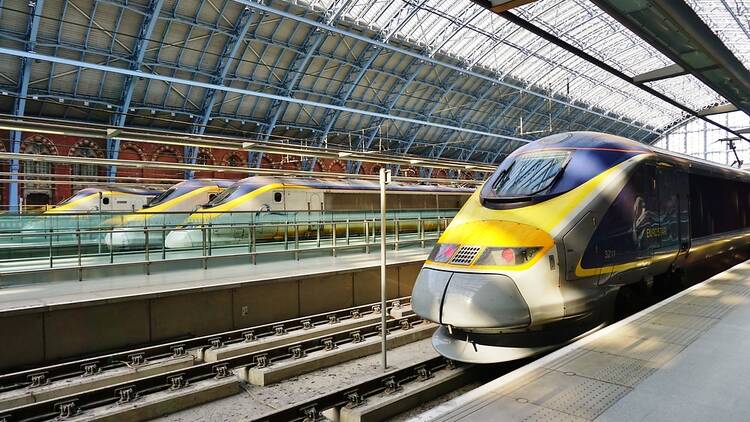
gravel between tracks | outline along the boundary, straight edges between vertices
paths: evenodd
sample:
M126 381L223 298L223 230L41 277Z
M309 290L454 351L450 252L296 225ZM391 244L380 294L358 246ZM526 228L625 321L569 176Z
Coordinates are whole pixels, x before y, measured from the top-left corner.
M379 353L328 368L321 369L301 376L295 377L267 387L246 385L240 394L163 417L157 420L163 422L224 421L235 421L248 420L274 410L330 392L382 373ZM391 369L396 369L437 356L428 338L393 349L388 352L389 365Z

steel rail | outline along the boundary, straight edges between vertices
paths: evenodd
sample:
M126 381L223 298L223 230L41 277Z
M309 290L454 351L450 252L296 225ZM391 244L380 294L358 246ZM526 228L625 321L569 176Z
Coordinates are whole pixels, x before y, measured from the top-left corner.
M67 362L0 375L0 393L28 387L34 388L58 381L79 377L89 377L109 370L129 366L136 367L160 359L184 356L188 351L198 349L216 349L229 345L241 343L251 343L260 339L308 330L324 324L333 324L347 320L356 319L380 312L380 303L372 303L363 305L307 316L219 333L175 341ZM386 311L410 304L410 296L389 300Z
M233 369L244 368L263 368L280 361L303 358L309 352L334 350L343 344L358 343L380 333L381 325L377 323L320 337L249 353L143 378L57 398L8 409L0 417L1 422L36 421L73 417L91 409L114 404L125 404L154 393L165 391L176 391L196 382L212 379L221 379L229 377ZM391 320L385 325L388 332L411 329L413 326L424 323L416 314L405 317Z

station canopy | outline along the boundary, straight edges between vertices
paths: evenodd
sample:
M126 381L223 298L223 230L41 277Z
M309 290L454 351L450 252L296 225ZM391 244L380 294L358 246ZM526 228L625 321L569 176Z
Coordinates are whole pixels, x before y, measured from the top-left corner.
M468 0L178 0L79 0L67 2L6 0L0 4L0 113L105 123L116 126L161 128L197 134L223 134L392 153L495 163L526 142L562 130L587 130L607 132L644 142L655 142L690 117L681 110ZM512 13L631 77L667 67L674 63L588 0L538 0L513 9ZM750 0L686 0L693 9L747 68L750 61ZM696 112L723 104L727 101L690 74L645 84ZM260 165L262 154L256 154L248 165ZM116 158L116 148L108 148L106 158Z
M346 12L346 17L359 23L382 29L401 19L410 5L418 4L419 8L398 31L397 35L431 51L438 51L475 66L485 67L502 75L519 79L531 87L539 87L657 128L663 128L684 118L681 111L586 61L510 23L493 13L467 0L454 1L432 0L359 1ZM627 74L633 76L672 65L671 61L589 1L583 0L541 0L512 9L514 13ZM736 0L687 0L689 4L740 60L747 67L750 63L750 1ZM692 75L684 75L647 84L696 111L727 102ZM313 0L309 4L318 10L334 7L337 0Z

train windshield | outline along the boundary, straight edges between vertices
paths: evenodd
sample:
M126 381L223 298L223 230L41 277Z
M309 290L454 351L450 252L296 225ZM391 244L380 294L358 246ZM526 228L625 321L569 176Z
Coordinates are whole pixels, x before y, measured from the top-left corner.
M228 188L223 191L212 200L205 206L207 208L214 207L225 203L242 196L259 188L261 185L257 184L243 183L241 184L235 185Z
M57 204L56 206L60 206L65 205L86 197L96 192L87 189L85 189L78 192Z
M497 175L491 186L491 196L498 198L510 198L529 197L545 193L555 182L563 172L570 158L571 151L537 151L524 154L517 157Z
M153 198L147 202L144 208L153 207L175 197L182 195L182 192L176 195L172 195L178 190L173 187Z

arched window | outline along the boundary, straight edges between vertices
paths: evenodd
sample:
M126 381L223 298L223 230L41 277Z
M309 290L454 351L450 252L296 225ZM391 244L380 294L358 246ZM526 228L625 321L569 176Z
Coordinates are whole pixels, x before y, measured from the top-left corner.
M101 158L103 155L99 147L92 141L85 139L74 144L70 151L70 156L95 159L93 158ZM71 174L75 176L99 176L99 166L95 164L79 163L73 163L71 167Z
M182 163L182 154L172 147L164 145L156 149L152 156L152 161L155 161L167 163ZM155 171L155 177L160 177L177 180L183 178L183 174L181 170L163 169L159 169Z
M196 160L196 164L201 165L213 165L213 159L209 153L201 151L197 156Z
M119 159L123 160L140 161L144 161L146 156L146 155L140 146L134 143L126 142L121 145L119 156ZM128 166L123 166L117 169L117 175L125 181L130 182L134 181L132 178L144 177L144 168L136 168ZM124 179L129 178L131 179Z
M241 167L243 164L241 158L234 154L229 155L226 160L226 165L232 167Z
M52 203L53 193L53 189L51 184L44 182L50 179L49 175L54 174L54 167L52 163L39 160L37 161L23 161L22 166L22 171L24 174L24 203L27 205L45 205ZM25 154L36 155L57 155L57 150L54 144L48 138L36 135L24 140L21 146L21 152Z
M671 129L667 135L663 136L654 142L654 146L719 163L731 165L737 161L734 153L728 147L727 142L721 139L733 138L733 135L702 120L692 119ZM740 111L711 116L711 120L733 129L744 129L750 127L750 118ZM743 168L747 168L750 163L750 148L745 141L735 142L737 154L743 163Z
M22 152L26 154L37 155L56 155L56 151L50 141L40 136L34 136L24 141L23 150ZM51 163L42 161L23 161L23 172L27 174L46 175L53 173L53 166Z
M346 172L346 168L345 164L338 160L334 160L330 165L328 171L332 173L344 173Z

